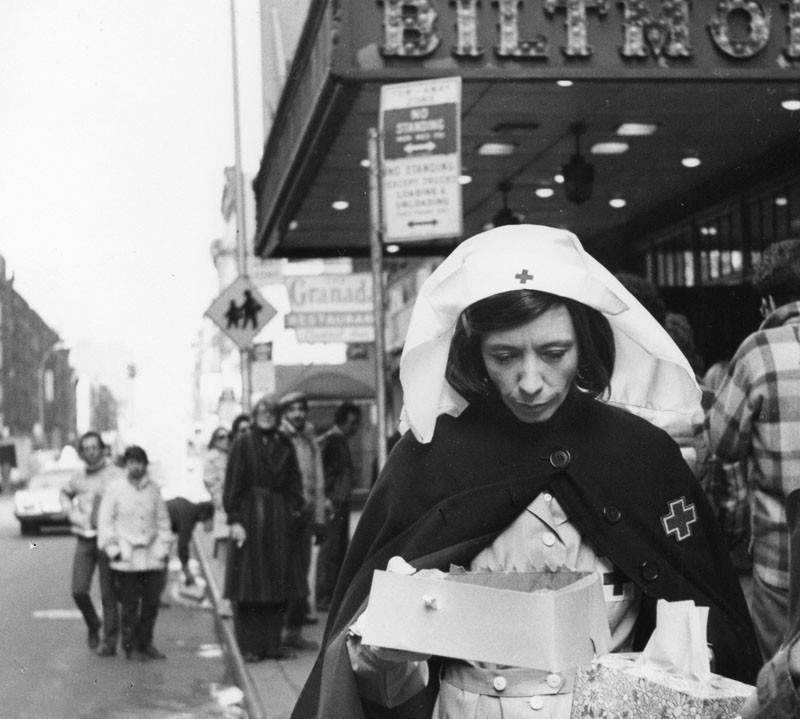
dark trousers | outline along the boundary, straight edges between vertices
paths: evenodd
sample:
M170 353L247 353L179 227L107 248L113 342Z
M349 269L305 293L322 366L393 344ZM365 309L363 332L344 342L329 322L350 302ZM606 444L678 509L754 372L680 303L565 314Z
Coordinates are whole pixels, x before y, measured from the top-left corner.
M98 571L103 617L102 624L106 643L111 646L116 646L119 629L119 619L118 602L108 556L98 549L96 538L86 538L78 536L73 562L71 591L75 602L82 613L87 626L91 629L100 629L101 623L90 595L92 579L96 566Z
M329 515L326 521L326 537L319 554L317 569L316 596L318 605L326 605L330 602L349 543L349 523L350 507L349 502L342 502L337 505L333 513Z
M308 600L308 575L311 563L314 519L313 508L304 510L301 516L297 536L294 540L293 551L297 552L300 557L302 568L302 596L292 600L288 603L286 622L287 628L291 631L298 631L302 627L304 618L309 614L310 608Z
M281 645L281 637L286 603L262 602L233 602L233 609L234 630L238 645L242 654L255 656L263 658L278 655Z
M152 646L154 628L158 613L161 594L166 584L167 569L134 572L114 571L114 577L122 607L121 619L122 646L127 655L133 650L144 650Z

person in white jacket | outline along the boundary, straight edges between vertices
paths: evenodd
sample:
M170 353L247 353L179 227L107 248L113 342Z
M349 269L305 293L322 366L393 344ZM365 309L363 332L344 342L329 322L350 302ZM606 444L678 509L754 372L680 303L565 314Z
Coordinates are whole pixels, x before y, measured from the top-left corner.
M98 547L109 556L121 607L121 627L122 645L127 658L141 660L162 659L166 656L153 646L153 634L162 592L166 584L168 559L170 551L171 529L167 508L158 488L147 474L148 458L142 447L133 446L126 448L123 458L126 475L114 481L108 486L100 506L98 521Z

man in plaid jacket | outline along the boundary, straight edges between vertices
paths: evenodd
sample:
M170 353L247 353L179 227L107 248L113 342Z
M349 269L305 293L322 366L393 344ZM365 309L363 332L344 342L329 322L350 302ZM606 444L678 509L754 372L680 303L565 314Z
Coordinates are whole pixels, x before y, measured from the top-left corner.
M733 538L744 533L745 510L749 503L752 527L753 579L752 613L758 639L765 660L773 656L786 638L790 608L789 595L789 534L786 515L786 497L794 490L800 489L800 239L789 239L770 245L754 273L753 283L762 300L763 322L757 331L745 339L733 357L727 374L706 417L709 448L726 467L725 485L717 496L721 508L720 519L726 532Z

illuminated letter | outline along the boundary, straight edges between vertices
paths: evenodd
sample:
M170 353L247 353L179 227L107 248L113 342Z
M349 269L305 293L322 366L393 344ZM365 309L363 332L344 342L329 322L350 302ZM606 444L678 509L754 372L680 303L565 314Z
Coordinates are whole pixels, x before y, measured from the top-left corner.
M608 0L544 0L544 10L552 16L557 9L566 8L567 19L565 26L567 30L567 44L561 48L565 56L572 57L587 57L593 53L593 49L588 44L588 31L586 19L586 8L596 9L600 15L605 15L608 10Z
M477 30L478 26L477 15L477 8L478 0L454 0L457 11L457 42L452 51L455 56L467 58L476 58L483 55L483 49L478 46Z
M796 60L800 59L800 0L786 0L783 4L784 7L788 7L789 15L789 22L787 26L789 37L789 46L783 50L784 56L790 60Z
M518 0L499 0L495 3L499 9L500 21L498 25L500 34L499 43L495 48L496 54L502 58L546 58L548 54L548 43L546 38L540 34L534 40L519 40L518 6L522 3Z
M381 54L385 56L398 57L424 57L434 53L440 42L440 38L435 31L435 25L438 16L430 0L383 0L384 10L384 42L380 47Z
M716 11L708 25L708 29L713 41L720 50L730 56L738 59L751 58L763 49L767 43L770 36L771 10L764 10L762 4L753 0L720 0L716 4ZM731 39L730 34L729 16L734 12L745 13L749 16L748 29L748 36L743 39Z
M624 43L620 50L622 57L644 58L651 53L657 57L663 55L671 58L690 57L693 53L690 38L689 11L689 0L663 0L658 18L654 18L649 8L648 0L619 0L618 4L624 6Z

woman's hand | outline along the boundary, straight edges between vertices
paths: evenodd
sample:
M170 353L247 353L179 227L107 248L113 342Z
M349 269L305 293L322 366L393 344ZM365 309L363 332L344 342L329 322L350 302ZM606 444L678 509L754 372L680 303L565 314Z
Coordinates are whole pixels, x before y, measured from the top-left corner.
M232 523L230 530L230 537L235 543L238 548L241 548L247 537L247 533L244 527L239 523Z

